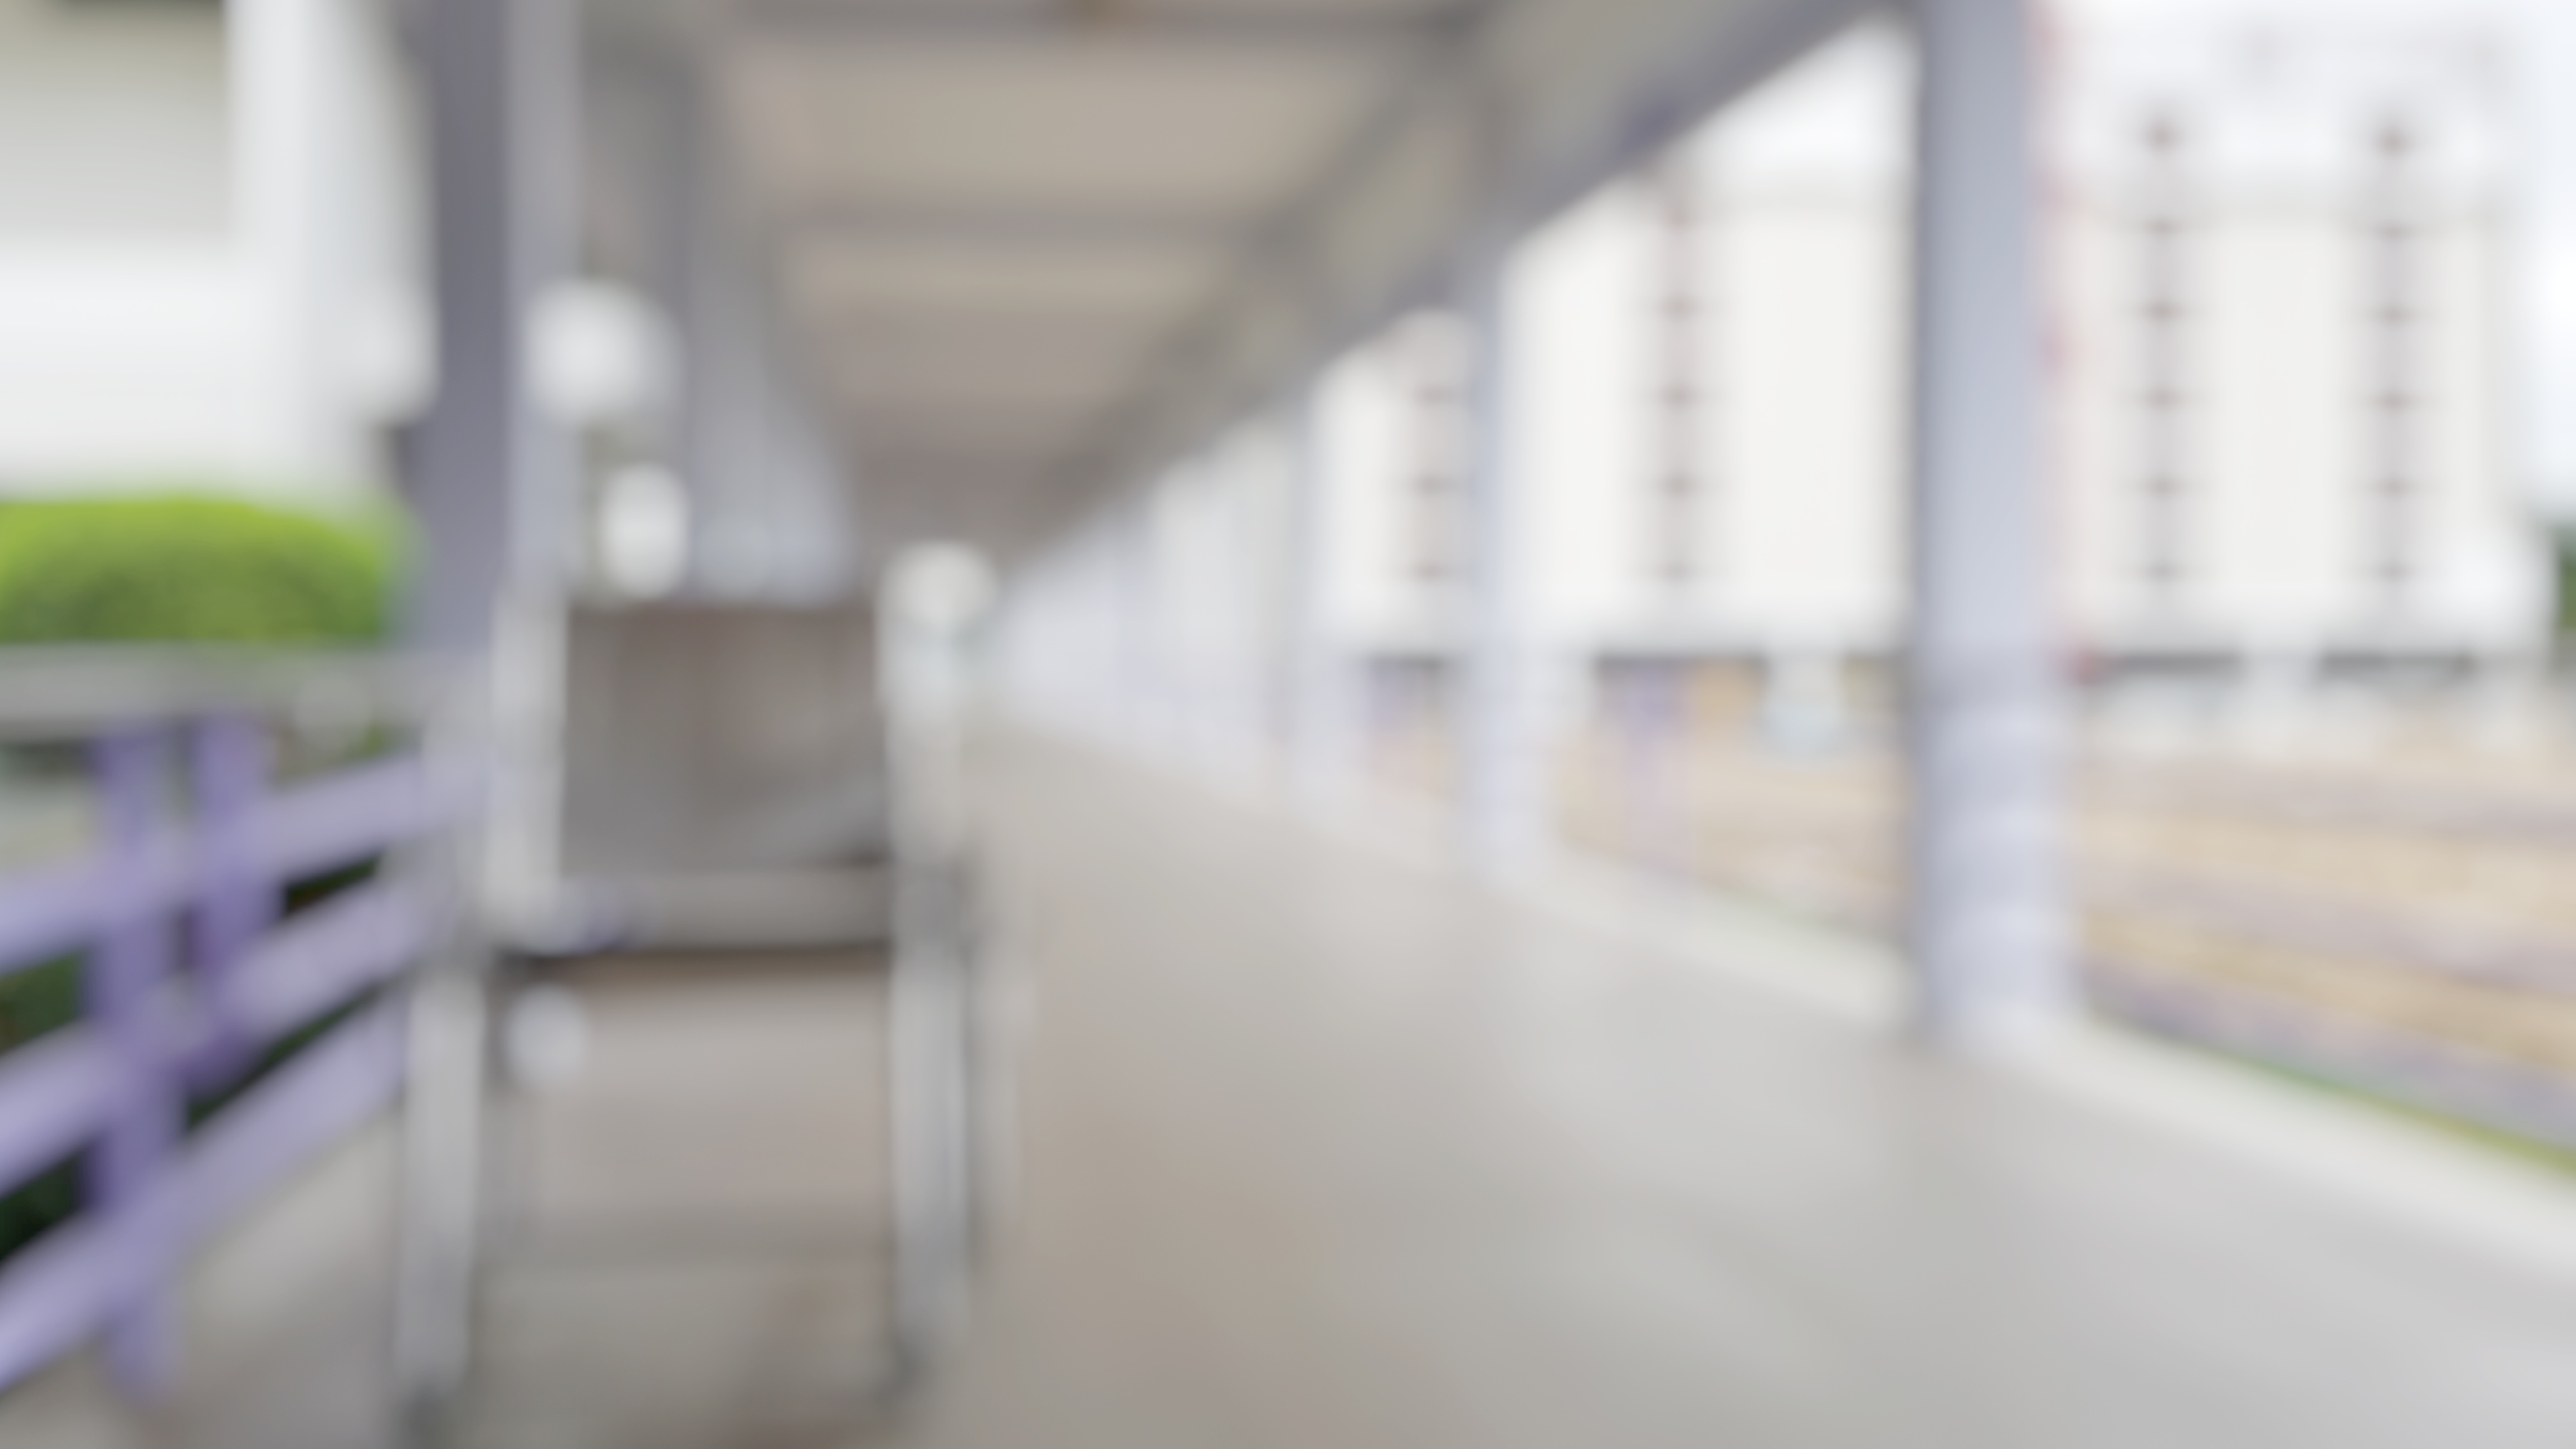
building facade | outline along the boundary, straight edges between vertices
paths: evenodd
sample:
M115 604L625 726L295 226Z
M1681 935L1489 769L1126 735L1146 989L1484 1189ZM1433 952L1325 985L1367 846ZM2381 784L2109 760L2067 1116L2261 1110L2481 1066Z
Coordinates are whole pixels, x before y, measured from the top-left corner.
M2059 30L2048 247L2056 307L2053 416L2045 447L2055 481L2058 620L2068 654L2102 681L2520 671L2547 652L2552 604L2550 532L2512 451L2512 113L2501 31L2473 17L2362 24L2331 16L2302 28L2144 12L2089 16L2079 8ZM1645 175L1592 200L1531 245L1518 266L1512 429L1528 526L1531 635L1569 706L1623 676L1715 663L1768 680L1774 713L1884 662L1899 643L1904 607L1908 59L1899 34L1874 28L1851 36L1720 117ZM1373 667L1382 715L1401 723L1437 691L1458 618L1456 404L1439 317L1422 317L1349 358L1324 385L1324 452L1344 546L1331 564L1333 630Z

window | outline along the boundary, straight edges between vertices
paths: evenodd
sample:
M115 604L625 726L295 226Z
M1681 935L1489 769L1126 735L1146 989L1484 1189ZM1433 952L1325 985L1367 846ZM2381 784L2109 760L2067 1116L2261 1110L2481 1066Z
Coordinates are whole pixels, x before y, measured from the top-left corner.
M1649 220L1648 307L1647 493L1642 544L1649 574L1667 583L1681 586L1700 576L1706 563L1702 553L1708 476L1702 429L1713 400L1704 365L1710 302L1704 253L1706 230L1705 196L1691 156L1677 151L1644 174L1641 190Z
M2133 398L2138 436L2135 483L2136 557L2139 574L2153 600L2168 607L2180 600L2188 572L2192 492L2187 479L2194 423L2187 383L2193 324L2190 293L2191 232L2186 172L2188 142L2180 116L2169 107L2150 112L2140 131L2140 196L2136 235L2136 386Z
M2417 572L2416 541L2423 488L2422 428L2426 402L2420 363L2424 338L2422 282L2424 246L2416 199L2422 145L2415 126L2403 115L2388 115L2370 129L2372 169L2360 227L2364 256L2363 338L2367 370L2362 401L2369 473L2363 482L2372 580L2384 609L2403 608Z

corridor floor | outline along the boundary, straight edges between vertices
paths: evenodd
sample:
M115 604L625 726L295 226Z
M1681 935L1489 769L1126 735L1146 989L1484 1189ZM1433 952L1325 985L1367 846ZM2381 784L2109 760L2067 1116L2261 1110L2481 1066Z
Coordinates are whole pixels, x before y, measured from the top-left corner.
M1674 895L1576 891L1576 866L1506 893L1472 882L1430 846L1301 823L1284 811L1077 748L1007 735L981 752L996 911L993 1035L1011 1066L1008 1171L965 1333L890 1420L862 1402L883 1369L881 999L865 971L753 961L575 978L600 1041L585 1072L515 1138L527 1200L564 1230L496 1264L473 1449L2425 1449L2566 1449L2576 1438L2576 1200L2566 1186L2406 1134L2360 1172L2325 1150L2356 1114L2225 1068L2183 1066L2111 1091L2100 1074L1940 1059L1901 1044L1865 948ZM319 1169L213 1254L191 1304L191 1384L157 1416L116 1410L80 1362L0 1397L0 1444L17 1449L350 1449L381 1440L385 1139L377 1132ZM2461 1210L2492 1187L2520 1213Z
M1726 963L1722 938L1673 951L1490 893L1432 859L1416 864L1098 755L1021 743L990 757L1010 964L1025 977L1019 1172L971 1335L901 1437L909 1446L1056 1449L1666 1446L2191 1449L2576 1444L2576 1275L2444 1224L2027 1073L1932 1059L1814 992L1761 983L1800 962Z

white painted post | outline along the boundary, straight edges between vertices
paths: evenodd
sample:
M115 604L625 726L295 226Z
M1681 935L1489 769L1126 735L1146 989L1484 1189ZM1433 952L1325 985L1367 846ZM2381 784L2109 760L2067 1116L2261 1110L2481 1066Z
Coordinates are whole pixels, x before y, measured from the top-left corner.
M1513 445L1512 353L1508 253L1498 245L1469 265L1459 292L1465 347L1461 454L1466 565L1454 726L1460 754L1460 804L1468 854L1480 870L1503 875L1528 867L1547 845L1546 763L1540 737L1526 580L1523 483Z
M2516 263L2519 383L2517 393L2520 463L2535 504L2562 528L2576 523L2576 411L2565 404L2576 384L2576 85L2576 11L2562 4L2532 3L2519 8L2516 37L2518 122L2515 211L2518 243Z
M572 27L561 0L436 0L424 10L422 53L428 118L438 368L436 392L422 425L415 495L429 561L413 626L423 644L470 654L490 648L509 586L552 567L563 544L561 479L550 475L561 447L533 404L527 367L529 318L540 289L563 272L571 244L568 137L573 103Z
M573 144L579 41L569 0L428 0L418 17L434 246L437 388L422 427L413 496L427 559L410 629L418 643L489 667L492 822L480 858L462 851L464 865L482 877L481 907L510 915L551 883L559 741L561 603L572 489L569 438L539 415L529 384L529 328L536 298L570 263L574 228ZM483 1066L482 952L462 949L428 968L415 988L396 1351L399 1388L411 1415L435 1418L460 1387L466 1366L480 1200L474 1186Z
M1351 666L1338 652L1332 631L1333 480L1327 470L1323 446L1320 383L1308 383L1289 398L1281 422L1288 492L1289 523L1286 568L1286 632L1283 666L1286 697L1284 715L1287 772L1293 791L1309 805L1326 805L1347 787L1354 743Z
M1115 575L1122 657L1123 697L1118 709L1124 741L1129 747L1159 753L1170 746L1169 674L1161 631L1162 593L1153 523L1153 495L1149 493L1122 503L1110 522L1112 567Z
M2072 999L2061 861L2060 688L2047 587L2046 505L2039 438L2043 364L2032 93L2033 38L2027 0L1914 0L1920 55L1915 266L1913 534L1908 736L1910 779L1908 943L1918 977L1916 1025L1930 1040L1974 1046L2022 1038L2064 1016Z
M897 919L890 1011L897 1374L917 1373L960 1323L976 1224L977 1183L970 803L967 798L965 733L972 692L972 635L990 607L995 585L982 558L956 546L932 545L909 549L895 561L881 595L880 666L894 807Z

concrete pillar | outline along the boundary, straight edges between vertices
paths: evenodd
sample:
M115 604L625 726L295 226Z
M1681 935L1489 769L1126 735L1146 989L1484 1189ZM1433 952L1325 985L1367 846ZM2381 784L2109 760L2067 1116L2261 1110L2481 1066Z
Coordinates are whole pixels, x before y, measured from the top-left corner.
M1154 525L1154 496L1149 492L1124 504L1112 519L1112 566L1116 580L1123 677L1120 732L1129 746L1154 751L1166 749L1172 741L1168 659L1162 635L1162 593Z
M558 863L564 588L577 562L578 455L570 432L542 417L529 382L529 340L537 297L571 272L577 237L578 30L571 0L435 0L424 8L421 49L427 103L438 364L436 393L422 429L413 497L427 555L412 625L421 644L489 662L493 797L486 864L487 903L510 934L542 934L550 928Z
M528 379L529 335L536 297L570 267L576 219L572 165L578 47L571 0L425 0L417 26L427 128L437 362L435 392L422 425L410 493L425 556L408 623L414 643L485 667L490 713L474 764L489 771L491 802L485 839L458 848L458 872L481 876L481 904L509 930L526 930L552 895L559 804L562 590L574 541L572 439L539 416ZM412 1000L412 1064L404 1131L407 1162L396 1358L405 1411L427 1419L442 1412L463 1381L473 1304L483 1018L482 950L462 946L423 975Z
M1282 666L1285 701L1283 716L1286 773L1294 792L1310 803L1325 803L1348 787L1355 742L1355 694L1352 662L1343 657L1332 635L1331 600L1334 490L1323 447L1320 384L1312 382L1289 397L1280 422L1288 501L1285 624Z
M882 596L879 655L893 801L892 821L896 863L896 933L889 1016L896 1353L901 1375L917 1373L960 1323L977 1221L978 1179L971 815L964 747L972 699L971 640L993 597L993 579L981 558L951 545L910 548L892 564Z
M1914 436L1907 743L1910 776L1908 945L1918 977L1917 1024L1930 1039L1970 1045L2023 1036L2063 1016L2072 998L2061 860L2060 691L2047 576L2049 549L2040 439L2043 365L2032 110L2033 35L2025 0L1913 0L1921 56L1915 253Z
M1460 667L1454 701L1463 830L1471 859L1486 872L1508 873L1526 866L1545 849L1548 836L1548 769L1536 706L1539 681L1528 602L1524 486L1514 446L1511 382L1513 363L1508 254L1499 246L1468 267L1458 294L1464 338L1461 437L1465 583L1458 629Z
M505 586L558 575L568 506L562 438L537 415L528 383L526 333L538 291L568 270L575 221L569 145L576 69L572 17L565 0L434 0L423 8L422 47L429 140L434 296L438 357L436 392L421 429L414 499L427 557L412 622L421 643L458 652L488 650L503 610Z

